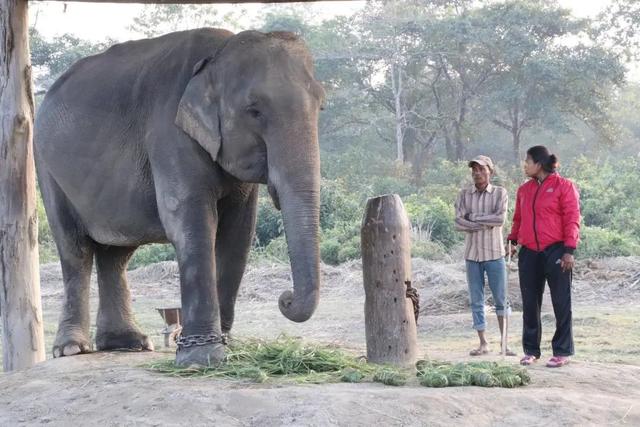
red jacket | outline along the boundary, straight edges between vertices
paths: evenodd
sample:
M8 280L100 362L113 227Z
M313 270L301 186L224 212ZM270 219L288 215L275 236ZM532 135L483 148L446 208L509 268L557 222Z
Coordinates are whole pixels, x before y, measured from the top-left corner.
M532 179L520 186L517 192L516 203L511 232L507 239L518 243L534 251L542 251L552 244L559 242L563 243L568 252L572 253L577 246L579 239L580 217L579 194L574 184L569 180L562 177L557 173L551 173L540 185L536 179Z

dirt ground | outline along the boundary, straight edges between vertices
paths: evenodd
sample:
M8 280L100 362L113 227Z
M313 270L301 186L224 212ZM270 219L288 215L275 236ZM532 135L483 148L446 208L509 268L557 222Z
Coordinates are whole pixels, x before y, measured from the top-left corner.
M161 349L163 323L155 308L179 305L178 269L174 262L156 264L129 273L134 307L142 329L151 335L158 351L151 353L101 353L51 360L25 371L0 375L0 426L25 425L222 425L226 426L305 425L408 425L640 425L640 257L583 262L578 265L574 282L574 334L577 354L570 365L556 370L545 368L543 363L530 368L533 384L517 389L393 387L376 384L344 384L300 385L269 381L265 384L209 379L176 379L146 370L143 365L156 358L170 358L174 349ZM337 267L324 266L321 303L312 320L298 325L283 318L277 307L277 296L290 285L289 266L263 262L248 269L241 289L233 332L235 336L273 338L282 333L304 337L306 341L336 344L357 354L365 354L362 273L358 261ZM462 263L445 264L416 259L413 263L413 286L419 290L422 308L418 328L420 351L424 357L453 361L472 360L467 354L475 343L466 295ZM51 348L62 296L60 267L52 263L41 268L43 308L47 349ZM520 349L521 316L516 270L510 272L510 294L514 309L509 328L511 348ZM544 303L543 358L549 356L554 320L548 299ZM501 360L495 316L488 312L492 351L487 360ZM97 292L93 283L92 310L97 309ZM517 363L517 358L507 358L508 363Z

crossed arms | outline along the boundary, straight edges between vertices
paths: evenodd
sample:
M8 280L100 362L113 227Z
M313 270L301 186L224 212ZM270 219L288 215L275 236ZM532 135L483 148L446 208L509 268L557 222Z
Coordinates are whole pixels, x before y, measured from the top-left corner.
M457 231L474 232L494 227L503 225L506 217L508 199L506 191L497 189L493 190L498 192L498 201L492 206L493 211L488 213L484 212L471 212L467 205L465 198L467 192L463 189L458 196L455 205L455 227Z

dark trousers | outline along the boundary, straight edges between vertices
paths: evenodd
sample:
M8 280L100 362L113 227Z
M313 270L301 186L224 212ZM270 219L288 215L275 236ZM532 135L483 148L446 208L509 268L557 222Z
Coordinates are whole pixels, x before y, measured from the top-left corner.
M538 252L522 247L519 253L519 276L523 307L523 349L525 354L540 357L540 346L542 329L541 320L541 310L545 281L549 286L553 308L556 320L556 330L552 340L553 356L569 356L574 354L574 347L572 331L571 289L572 271L563 272L560 265L560 260L564 253L564 245L560 243L552 245L543 251Z

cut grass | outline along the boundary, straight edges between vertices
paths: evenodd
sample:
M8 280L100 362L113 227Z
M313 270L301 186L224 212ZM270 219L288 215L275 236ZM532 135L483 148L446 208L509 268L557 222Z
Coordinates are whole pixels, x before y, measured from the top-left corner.
M495 362L479 362L457 363L453 364L445 362L429 361L418 361L416 366L418 370L417 375L421 384L428 387L467 386L473 385L483 387L497 387L512 388L529 384L531 379L526 369L518 366L500 364Z
M264 382L271 378L282 378L300 382L320 383L341 381L344 376L346 382L360 382L365 376L373 374L377 367L367 365L364 361L337 349L326 346L303 344L300 340L288 337L280 337L273 341L255 340L235 340L227 347L225 363L216 368L183 368L176 366L173 360L164 360L147 365L150 369L169 375L183 377L213 377L233 379L247 379L257 382Z
M254 340L234 341L229 345L225 362L217 368L183 368L176 366L173 360L161 360L145 366L151 370L172 376L184 377L242 379L262 383L272 380L292 381L298 383L319 383L342 382L356 383L366 381L380 382L386 385L401 386L407 384L415 371L408 369L401 369L390 366L368 364L362 359L332 347L304 344L301 340L288 337L280 337L274 341ZM477 385L487 387L515 387L528 384L530 379L526 371L522 368L490 362L453 364L433 361L420 361L417 365L417 379L422 385L430 387L460 386Z

